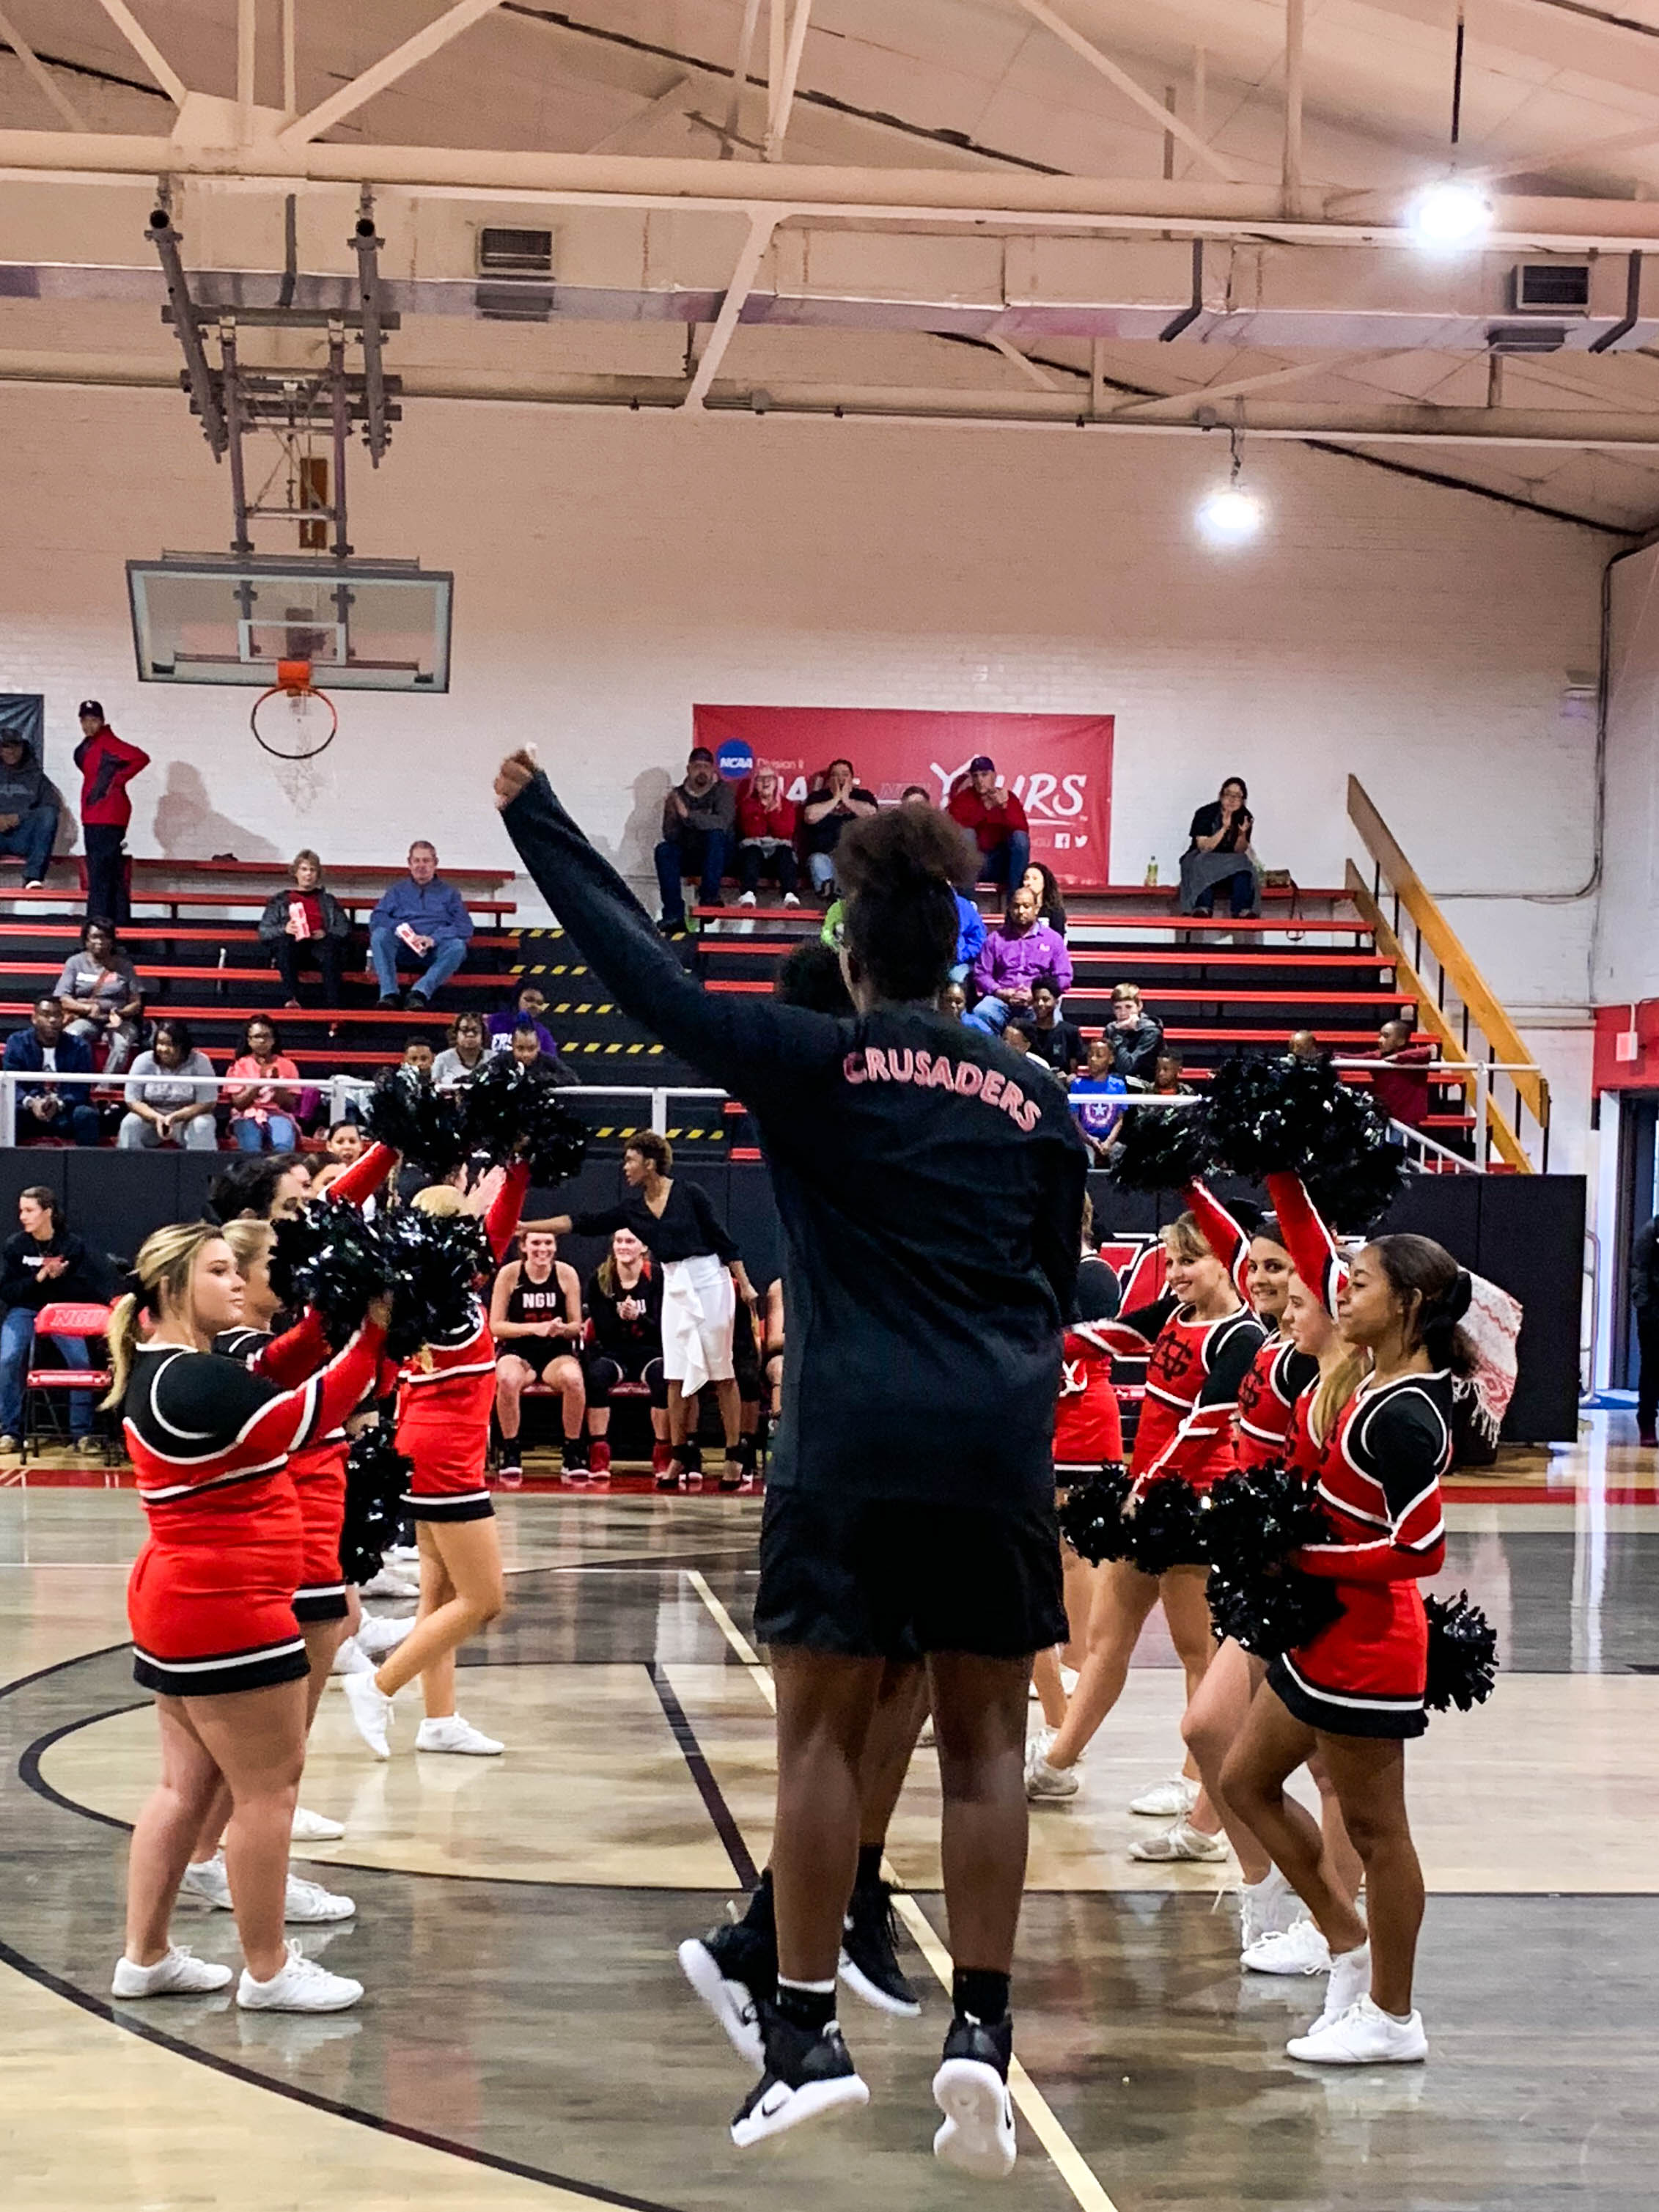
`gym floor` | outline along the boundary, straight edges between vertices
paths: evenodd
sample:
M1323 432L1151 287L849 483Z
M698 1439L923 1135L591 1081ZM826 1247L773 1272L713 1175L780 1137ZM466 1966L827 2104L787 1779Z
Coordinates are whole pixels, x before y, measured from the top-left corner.
M921 2021L895 2021L847 2000L842 2019L873 2094L866 2112L740 2156L725 2130L750 2079L679 1977L673 1947L719 1916L766 1857L771 1809L769 1677L748 1642L757 1500L526 1494L499 1500L512 1602L463 1675L462 1710L509 1746L499 1761L416 1757L410 1705L386 1765L368 1758L331 1692L319 1717L303 1801L347 1822L345 1841L307 1851L307 1868L358 1900L355 1919L305 1939L368 1986L362 2008L335 2017L240 2016L225 1996L117 2007L106 1994L118 1943L126 1829L154 1771L154 1724L125 1649L124 1583L141 1518L131 1494L36 1470L0 1489L0 2045L9 2055L0 2158L15 2209L352 2207L802 2207L929 2212L962 2194L930 2158L930 2076L947 2017L933 1759L920 1752L891 1838L908 1967L927 1996ZM1155 1620L1120 1709L1090 1753L1079 1798L1036 1811L1016 1992L1022 2161L1000 2200L1013 2212L1176 2212L1261 2203L1291 2212L1627 2206L1650 2197L1659 2155L1652 1962L1659 1954L1659 1492L1626 1416L1595 1414L1575 1450L1523 1457L1454 1487L1445 1591L1467 1586L1498 1626L1505 1669L1486 1708L1440 1717L1411 1755L1413 1811L1431 1892L1419 1994L1432 2048L1425 2067L1332 2075L1291 2065L1282 2045L1317 2010L1322 1985L1240 1978L1229 1869L1137 1865L1127 1799L1174 1765L1180 1678ZM237 1957L230 1919L181 1905L175 1931L207 1957Z

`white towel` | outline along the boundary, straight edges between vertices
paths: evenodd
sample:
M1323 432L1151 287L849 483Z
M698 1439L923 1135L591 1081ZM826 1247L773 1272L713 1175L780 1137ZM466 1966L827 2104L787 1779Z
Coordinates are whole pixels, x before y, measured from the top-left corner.
M735 1289L727 1267L713 1254L663 1263L662 1346L665 1378L680 1383L684 1395L691 1395L707 1382L732 1379Z

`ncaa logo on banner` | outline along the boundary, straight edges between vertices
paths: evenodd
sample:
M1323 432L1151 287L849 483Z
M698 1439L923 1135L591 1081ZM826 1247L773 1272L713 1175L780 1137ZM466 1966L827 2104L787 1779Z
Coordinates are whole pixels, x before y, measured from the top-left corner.
M747 742L740 738L730 738L721 742L715 754L715 764L720 776L724 780L733 781L743 781L752 775L756 764L753 750Z

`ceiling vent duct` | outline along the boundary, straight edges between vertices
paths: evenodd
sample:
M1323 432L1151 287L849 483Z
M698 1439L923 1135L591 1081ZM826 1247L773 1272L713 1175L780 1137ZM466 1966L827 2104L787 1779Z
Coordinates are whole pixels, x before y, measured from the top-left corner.
M483 320L545 323L552 319L555 302L554 292L544 285L479 285L475 288L474 299L477 315Z
M1486 344L1491 353L1505 356L1544 355L1563 349L1569 332L1565 324L1535 323L1496 324L1486 326Z
M477 268L479 276L495 278L545 278L552 274L552 234L551 230L483 227L477 234Z
M1589 262L1540 261L1519 264L1510 271L1510 306L1514 312L1560 314L1588 314L1590 301L1590 270Z

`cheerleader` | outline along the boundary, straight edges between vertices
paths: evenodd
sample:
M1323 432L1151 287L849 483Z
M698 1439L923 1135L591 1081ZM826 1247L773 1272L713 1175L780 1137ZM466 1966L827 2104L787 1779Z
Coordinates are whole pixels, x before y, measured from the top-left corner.
M1451 1459L1451 1368L1465 1364L1457 1326L1470 1304L1470 1279L1437 1243L1409 1234L1380 1237L1360 1252L1339 1300L1339 1326L1345 1342L1367 1358L1369 1371L1340 1410L1321 1453L1318 1492L1334 1529L1332 1541L1303 1549L1294 1564L1337 1583L1343 1614L1308 1644L1274 1660L1222 1772L1224 1793L1301 1896L1328 1945L1332 1963L1325 2008L1310 2032L1288 2044L1290 2056L1319 2063L1347 2065L1420 2061L1428 2049L1421 2020L1413 2005L1413 1971L1423 1907L1423 1879L1406 1818L1403 1744L1425 1728L1427 1627L1419 1582L1439 1571L1445 1553L1439 1482ZM1285 1778L1316 1750L1323 1759L1365 1875L1370 1930L1330 1877L1316 1826L1283 1788Z
M448 1337L430 1340L400 1371L396 1441L415 1468L404 1503L416 1521L421 1554L421 1588L414 1628L374 1672L353 1673L343 1678L343 1692L360 1733L377 1758L388 1758L393 1697L419 1674L426 1712L415 1741L416 1750L493 1757L504 1747L455 1712L455 1651L498 1615L505 1601L500 1545L485 1473L495 1383L495 1351L484 1310L475 1292L465 1322ZM530 1176L527 1164L512 1163L483 1218L492 1262L500 1267L517 1231ZM412 1204L435 1218L454 1218L465 1210L465 1200L452 1184L440 1182L417 1192Z
M1157 1302L1126 1311L1109 1328L1153 1344L1130 1469L1137 1495L1157 1476L1175 1474L1201 1492L1232 1468L1232 1421L1240 1389L1263 1339L1263 1329L1244 1305L1235 1279L1248 1257L1241 1231L1237 1237L1242 1253L1231 1271L1210 1249L1194 1217L1188 1212L1164 1231L1168 1290ZM1068 1800L1080 1787L1076 1765L1122 1692L1133 1650L1148 1615L1159 1601L1186 1675L1189 1702L1207 1669L1213 1647L1201 1565L1181 1565L1155 1577L1123 1561L1103 1566L1089 1626L1088 1646L1064 1723L1051 1741L1045 1733L1033 1739L1027 1756L1026 1790L1032 1802ZM1202 1804L1179 1816L1168 1833L1132 1847L1132 1855L1142 1859L1219 1860L1226 1844L1207 1829Z
M236 2000L243 2008L331 2012L356 2002L362 1985L307 1961L283 1936L290 1832L304 1751L308 1660L292 1606L304 1555L303 1529L287 1456L343 1418L373 1376L388 1316L384 1302L320 1374L284 1393L210 1349L216 1335L242 1324L246 1295L235 1257L216 1225L194 1223L155 1231L138 1254L136 1292L118 1303L108 1330L113 1384L106 1405L118 1405L150 1531L128 1583L136 1680L155 1693L163 1778L137 1821L130 1855L126 1945L112 1986L121 1999L222 1989L231 1974L170 1946L167 1924L192 1843L222 1782L233 1803L225 1845L245 1962Z
M1121 1465L1123 1458L1121 1413L1112 1379L1112 1346L1108 1332L1097 1324L1073 1319L1065 1333L1054 1449L1056 1488L1062 1492L1109 1463ZM1066 1546L1062 1556L1066 1612L1074 1649L1084 1643L1100 1571ZM1046 1725L1056 1732L1064 1720L1066 1694L1059 1647L1037 1654L1032 1671ZM1085 1255L1091 1252L1085 1232Z

